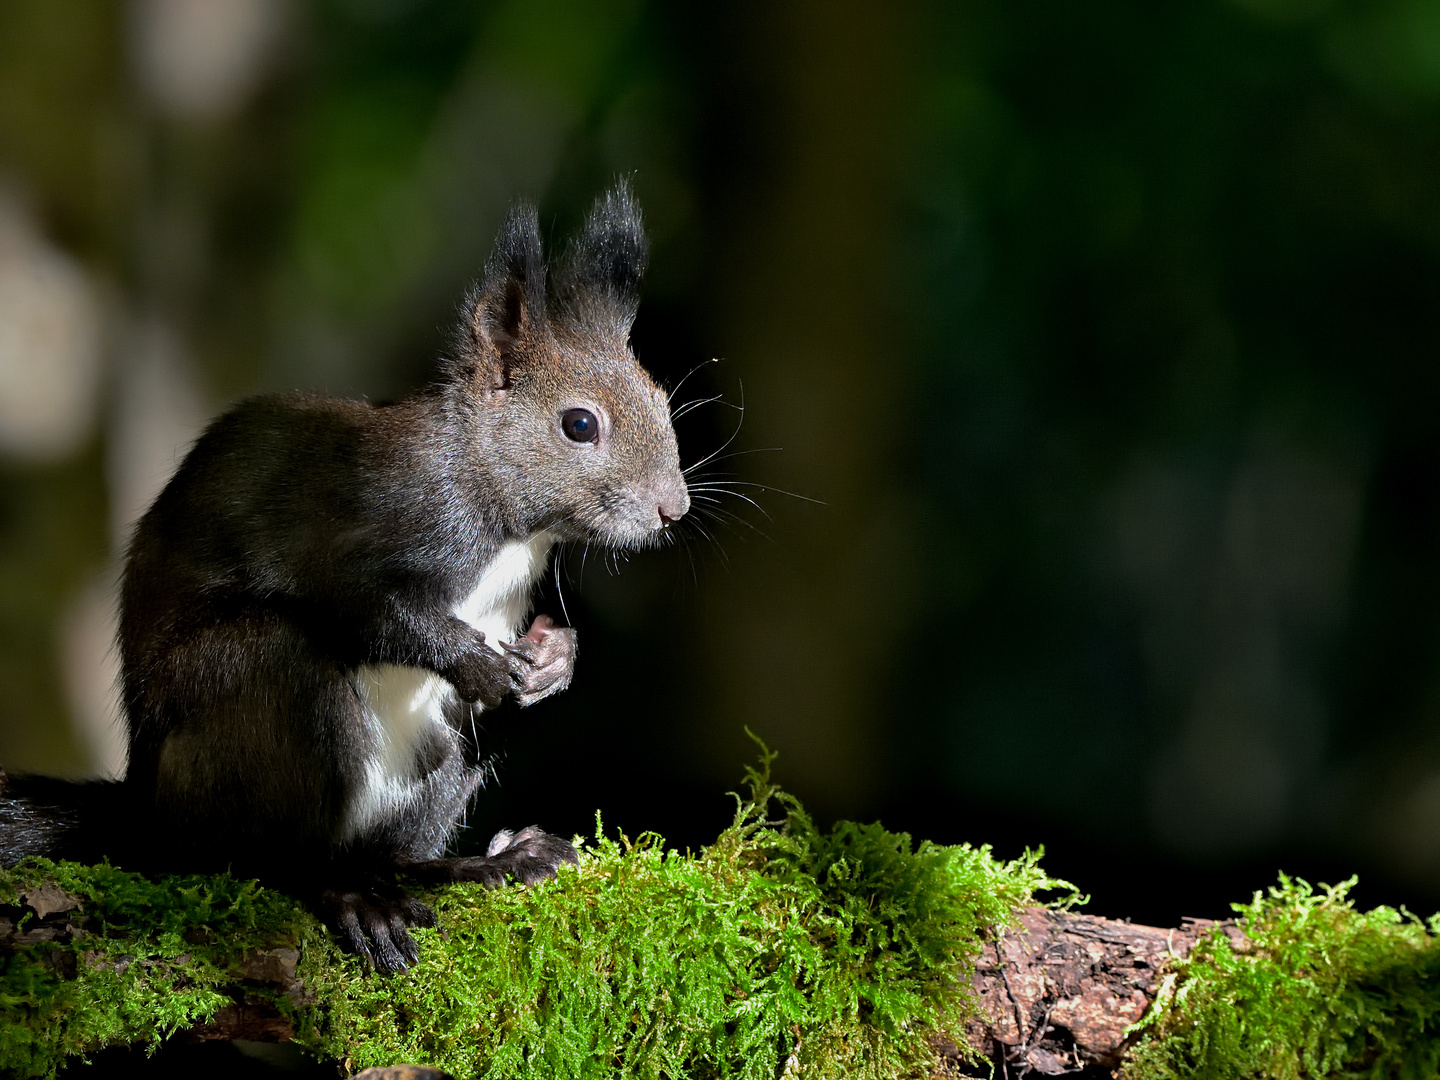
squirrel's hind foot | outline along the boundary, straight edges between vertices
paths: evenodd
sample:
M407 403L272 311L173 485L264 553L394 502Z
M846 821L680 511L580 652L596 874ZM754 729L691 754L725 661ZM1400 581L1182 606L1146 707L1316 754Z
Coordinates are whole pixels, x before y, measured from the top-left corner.
M408 928L436 926L436 917L429 907L398 889L381 889L373 886L359 889L328 889L322 892L320 900L325 919L337 932L346 946L364 958L376 969L389 973L405 970L419 959L418 948Z
M404 868L406 872L429 882L478 882L490 887L503 886L508 880L524 884L533 884L555 876L558 866L564 863L578 863L578 855L569 841L544 831L537 826L530 826L517 832L499 831L491 840L485 856L439 859L410 865Z

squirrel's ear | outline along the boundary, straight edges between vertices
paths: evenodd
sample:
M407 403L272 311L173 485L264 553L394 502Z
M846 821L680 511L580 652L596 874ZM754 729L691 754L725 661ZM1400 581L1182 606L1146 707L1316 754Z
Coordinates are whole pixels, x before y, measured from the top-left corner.
M465 368L488 393L509 388L511 370L525 343L543 334L546 320L546 291L545 270L537 214L534 206L518 205L510 210L498 233L493 251L486 263L483 281L466 296L457 350Z
M645 268L648 251L641 213L627 180L622 178L613 188L597 199L578 237L571 244L557 272L556 295L566 319L580 329L611 334L623 340L627 337L638 306L640 280Z

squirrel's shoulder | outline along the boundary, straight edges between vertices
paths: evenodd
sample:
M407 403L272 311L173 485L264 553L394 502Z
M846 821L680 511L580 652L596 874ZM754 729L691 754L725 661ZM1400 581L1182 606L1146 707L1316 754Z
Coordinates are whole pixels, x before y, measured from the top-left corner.
M379 406L366 400L335 397L310 391L297 390L257 395L241 399L211 422L206 431L235 429L279 423L288 427L298 422L327 426L364 426L374 423L376 418L388 406Z
M300 452L319 445L405 442L407 437L433 426L434 421L420 399L414 396L395 403L374 403L366 400L334 397L304 390L260 395L242 399L209 423L196 447L210 453L240 452L249 447L286 446Z

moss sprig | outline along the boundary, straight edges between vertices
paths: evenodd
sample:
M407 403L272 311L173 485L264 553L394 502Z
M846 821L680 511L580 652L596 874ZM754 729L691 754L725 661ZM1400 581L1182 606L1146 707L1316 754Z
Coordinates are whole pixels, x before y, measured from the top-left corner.
M932 1060L930 1035L959 1029L972 1006L968 980L983 932L1008 923L1038 890L1056 887L1030 855L1014 862L996 861L987 848L914 846L908 836L845 822L824 833L769 777L770 756L764 749L728 828L698 856L667 850L653 833L632 841L597 828L577 867L563 867L556 882L530 890L446 889L432 897L450 942L424 935L421 965L397 979L354 979L315 1049L359 1066L405 1060L425 1061L462 1076L589 1078L733 1077L739 1080L771 1080L788 1065L806 1075L882 1078L923 1073Z
M1407 912L1382 906L1362 913L1348 897L1356 879L1317 889L1302 879L1281 875L1277 885L1234 907L1245 939L1238 944L1219 929L1211 930L1167 978L1167 988L1140 1026L1147 1036L1127 1060L1126 1075L1137 1080L1259 1080L1301 1080L1305 1078L1432 1078L1440 1074L1440 942L1436 938L1438 916L1424 922Z
M321 927L286 897L230 875L169 877L153 880L106 865L88 866L37 859L0 874L0 904L18 909L22 896L51 882L82 901L70 920L79 928L58 940L0 953L0 1075L49 1076L69 1056L85 1056L105 1046L137 1043L155 1047L171 1034L204 1021L233 1000L221 990L236 983L238 967L246 954L275 943L326 948ZM34 916L26 911L16 925L23 932Z

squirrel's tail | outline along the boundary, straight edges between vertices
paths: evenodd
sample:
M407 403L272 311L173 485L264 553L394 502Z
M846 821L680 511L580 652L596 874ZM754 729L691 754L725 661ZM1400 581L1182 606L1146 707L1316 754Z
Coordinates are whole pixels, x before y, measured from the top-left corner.
M92 862L108 853L107 839L123 818L124 785L118 781L71 782L35 776L9 777L0 768L0 867L9 867L29 855Z

